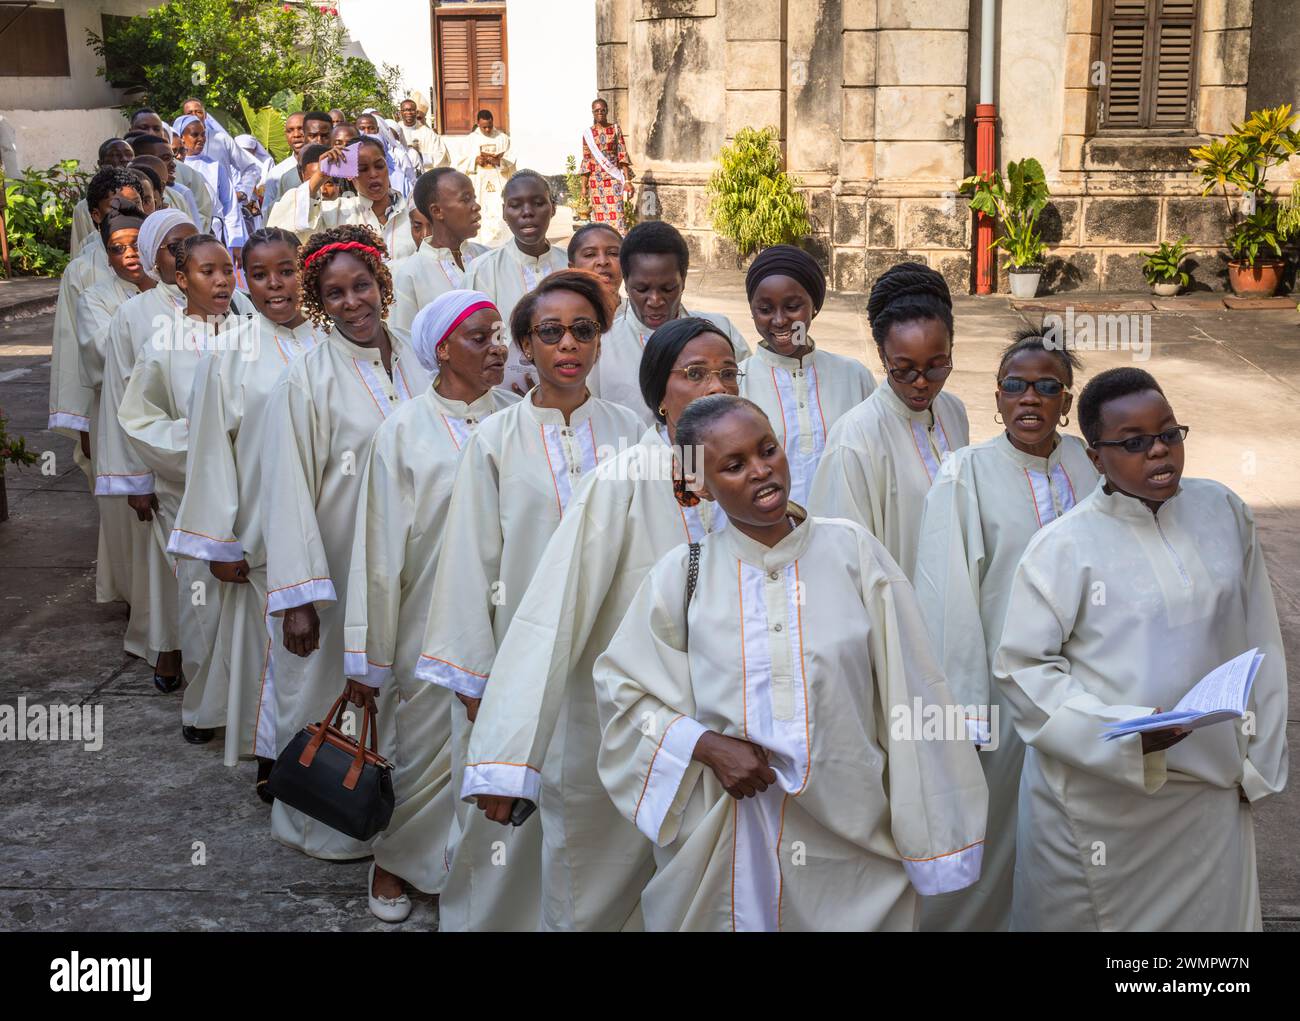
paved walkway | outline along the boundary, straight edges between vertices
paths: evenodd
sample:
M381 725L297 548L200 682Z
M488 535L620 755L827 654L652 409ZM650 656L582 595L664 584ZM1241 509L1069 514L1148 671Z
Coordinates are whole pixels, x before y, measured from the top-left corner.
M0 744L0 773L8 793L0 850L0 929L382 929L364 906L365 863L331 864L308 859L270 840L267 808L253 796L254 765L223 768L219 746L191 747L179 738L179 698L154 693L148 668L121 653L124 608L92 603L96 518L84 477L71 461L71 442L45 432L51 314L0 324L0 408L33 449L55 451L56 474L7 470L11 518L0 530L0 705L14 705L20 696L43 703L102 703L107 737L98 752L69 743ZM1255 510L1264 540L1291 664L1300 664L1300 473L1296 469L1295 437L1300 436L1300 324L1294 311L1243 312L1188 306L1188 311L1151 314L1151 357L1144 364L1162 383L1182 421L1192 425L1187 452L1187 473L1216 477L1241 493ZM1015 311L1005 297L957 299L956 370L947 386L967 403L974 441L994 435L993 376L999 351L1011 331L1042 314ZM1260 879L1267 928L1300 930L1300 797L1295 784L1256 812ZM831 296L814 329L815 340L828 349L861 358L880 375L860 296ZM752 337L739 274L691 273L686 302L694 309L725 312ZM1130 351L1085 354L1085 376L1132 360ZM428 930L434 923L431 903L420 897L405 929ZM1293 751L1300 746L1294 689L1290 733Z

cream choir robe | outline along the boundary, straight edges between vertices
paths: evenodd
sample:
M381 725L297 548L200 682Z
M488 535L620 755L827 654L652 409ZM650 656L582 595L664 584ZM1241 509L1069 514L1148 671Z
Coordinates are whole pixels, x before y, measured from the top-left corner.
M159 508L155 513L161 527L154 532L166 551L188 481L187 464L192 398L195 381L210 359L230 354L238 358L255 347L259 336L256 322L234 311L217 326L179 315L166 330L142 347L116 413L120 424L143 464L151 471ZM206 563L185 558L175 563L178 600L177 616L186 682L181 713L183 724L205 729L225 726L225 678L229 673L230 649L218 646L217 637L224 586L209 573Z
M315 233L341 225L352 224L369 226L385 241L389 262L415 253L416 247L410 231L410 202L397 191L390 191L390 202L385 223L381 224L370 200L355 194L345 194L336 199L325 200L311 194L309 183L305 182L292 189L283 191L267 219L267 226L284 228L296 233L305 242Z
M263 526L267 555L268 612L271 616L271 662L260 692L257 728L259 755L264 745L277 755L306 724L320 721L344 687L344 618L357 503L375 429L402 403L426 389L430 381L411 349L407 334L389 327L392 355L390 377L377 350L356 345L335 330L314 349L292 361L270 396L263 467ZM369 844L352 839L276 801L272 811L272 836L317 858L348 859L369 855ZM283 611L313 602L320 617L320 647L304 660L283 648ZM381 754L394 745L393 696L386 688L380 695L378 725Z
M74 257L80 253L86 239L93 233L97 233L97 229L89 212L87 199L83 196L74 207L70 232L70 239L69 252Z
M266 621L266 549L262 528L263 459L269 439L266 424L270 395L288 363L323 340L323 333L310 320L290 330L258 315L255 322L260 335L253 351L229 351L207 359L195 383L191 404L185 492L169 538L168 553L197 562L209 575L209 583L222 589L216 644L229 658L228 674L210 674L204 698L225 723L225 764L234 766L240 757L255 755L273 759L276 749L269 733L257 731L257 713L263 678L268 668L270 645ZM249 564L248 584L223 585L210 575L208 562L236 562L242 558Z
M296 154L292 153L274 166L263 184L263 193L261 202L264 218L268 217L271 210L281 195L302 183Z
M78 440L79 432L90 432L90 418L93 408L93 393L82 381L76 319L78 302L82 294L92 286L115 276L107 257L107 252L97 231L89 235L79 254L69 262L61 276L52 333L48 423L47 428ZM74 443L74 457L80 465L83 459L78 445Z
M831 428L809 495L810 510L819 516L848 518L865 526L883 544L908 577L912 578L924 501L945 457L969 443L969 429L965 408L959 398L945 391L939 393L928 410L916 413L896 395L887 380Z
M955 702L965 707L970 736L983 745L979 759L989 786L989 816L983 870L979 883L961 892L922 900L922 930L981 931L1007 930L1010 922L1016 827L1016 806L1024 748L1012 723L1010 709L991 682L992 662L1001 634L1013 577L1022 553L1037 530L1067 512L1096 485L1097 475L1079 438L1065 434L1047 458L1034 457L1015 448L1004 433L988 441L963 448L948 458L925 499L914 576L917 597Z
M638 415L644 426L651 427L657 423L652 411L646 407L639 385L639 368L646 341L653 331L639 321L630 303L624 302L610 330L602 337L600 357L588 380L588 387L593 395L628 408ZM748 343L726 316L715 313L693 312L682 310L682 317L693 316L706 319L715 324L720 332L731 341L738 364L744 362L751 354Z
M450 690L415 679L415 672L431 603L433 580L461 448L482 420L520 399L495 387L471 405L441 397L432 386L403 405L376 430L358 504L345 618L345 668L348 676L369 684L397 689L394 785L398 802L391 822L373 846L376 863L427 893L440 894L447 875L446 855L454 813L455 794L450 785L452 711L465 712Z
M502 192L506 183L516 168L509 135L495 127L491 134L486 134L476 127L473 132L459 140L460 157L454 163L456 168L469 176L474 185L477 200L481 208L480 236L486 243L495 244L501 239L511 237L504 223ZM504 157L498 167L476 166L476 159L485 152Z
M567 253L553 245L541 257L533 257L521 251L512 236L504 245L481 254L466 268L462 287L480 291L490 296L500 312L508 335L510 318L514 308L523 296L536 288L541 281L552 273L568 268ZM538 380L536 369L522 361L522 351L517 341L511 338L503 386L508 389L517 383L521 390L528 388L524 376L531 375L535 384Z
M428 126L418 123L412 127L399 122L396 129L404 144L418 153L421 169L425 171L450 164L450 156L448 148L440 135Z
M464 271L456 262L450 249L435 247L427 238L413 254L402 260L400 266L393 266L394 302L389 314L389 322L400 329L409 330L417 313L441 294L467 286L464 282ZM473 241L462 242L459 254L463 265L467 270L473 260L489 250Z
M593 664L610 642L645 575L660 558L684 542L697 541L726 522L718 504L706 501L686 510L676 502L671 484L672 451L660 429L649 429L640 442L600 465L582 482L541 559L494 662L470 742L462 797L486 794L524 798L538 804L543 838L542 865L543 925L550 931L607 931L639 925L639 897L654 868L651 844L618 812L601 785L596 767L601 734L592 681Z
M558 410L534 406L531 395L485 421L465 444L452 493L416 677L471 697L481 697L500 645L547 546L583 476L627 445L634 444L642 431L635 417L625 409L592 397L572 413L567 424ZM457 805L457 829L450 871L440 903L440 928L449 931L535 930L540 922L541 823L535 819L516 829L489 821L476 809L463 802ZM453 791L461 791L471 726L458 702L453 708ZM494 846L504 840L504 865Z
M880 543L854 522L808 517L772 549L728 526L702 540L695 598L686 606L688 548L680 545L650 570L606 652L595 663L595 688L603 729L598 761L600 777L621 813L655 844L657 871L641 896L647 930L912 930L916 920L917 897L964 888L980 875L987 793L973 746L963 738L935 741L906 724L915 703L946 706L951 700L909 583ZM691 753L705 730L748 740L767 749L778 782L756 797L735 801Z
M165 185L164 203L167 207L180 211L191 220L197 228L199 223L202 222L194 194L182 185Z
M1068 514L1033 536L1013 578L994 674L1026 750L1020 789L1012 928L1020 930L1258 931L1261 923L1251 805L1240 800L1239 787L1252 803L1283 789L1287 776L1287 674L1278 618L1253 515L1241 499L1216 481L1184 478L1179 491L1154 514L1138 499L1105 491L1104 479ZM1103 724L1169 709L1208 671L1254 646L1265 655L1249 696L1252 726L1229 720L1195 731L1167 751L1142 755L1140 734L1104 742Z
M103 382L107 334L114 314L122 304L140 292L138 287L114 274L84 291L77 302L75 331L79 350L79 370L82 383L92 394L89 418L93 472L94 453L98 445L99 411ZM147 606L147 577L133 578L133 542L148 539L147 533L134 527L136 517L123 498L99 502L99 525L96 564L96 602L108 602L121 599L132 605ZM147 659L148 652L143 629L145 616L132 612L124 640L124 648L132 655Z
M781 355L760 344L753 355L739 366L745 374L740 383L740 394L757 404L768 416L787 455L791 474L790 499L801 505L806 504L811 483L825 447L827 432L841 417L868 397L876 384L869 369L854 359L811 348L801 359Z

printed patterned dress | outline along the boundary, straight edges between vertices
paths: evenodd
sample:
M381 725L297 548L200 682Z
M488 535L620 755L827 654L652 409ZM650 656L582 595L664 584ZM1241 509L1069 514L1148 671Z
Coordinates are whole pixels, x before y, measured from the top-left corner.
M607 172L593 154L584 135L580 171L587 176L591 222L609 223L623 235L626 231L623 209L623 183ZM592 125L589 130L606 161L625 174L630 170L630 162L621 130L615 122L602 126Z

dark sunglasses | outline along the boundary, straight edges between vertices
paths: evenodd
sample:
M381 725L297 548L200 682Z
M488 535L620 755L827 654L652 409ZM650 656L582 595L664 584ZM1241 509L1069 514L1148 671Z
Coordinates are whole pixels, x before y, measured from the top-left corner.
M581 343L590 343L596 340L602 333L599 323L589 319L577 319L569 326L556 322L547 322L532 327L529 333L539 341L548 346L558 345L566 333L571 333L575 340Z
M1143 434L1131 436L1121 440L1095 441L1091 444L1095 448L1108 446L1121 447L1127 452L1133 454L1149 452L1157 439L1167 446L1173 446L1182 444L1190 430L1189 426L1184 425L1175 427L1158 434Z
M1060 395L1066 388L1065 384L1057 380L1049 378L1039 379L1031 382L1018 377L1006 377L998 382L998 389L1007 395L1019 395L1025 393L1031 385L1040 396L1047 397L1055 397Z
M946 379L951 373L953 369L952 363L947 363L922 370L912 369L897 369L886 366L889 375L894 379L902 383L912 383L923 375L928 381L935 382Z

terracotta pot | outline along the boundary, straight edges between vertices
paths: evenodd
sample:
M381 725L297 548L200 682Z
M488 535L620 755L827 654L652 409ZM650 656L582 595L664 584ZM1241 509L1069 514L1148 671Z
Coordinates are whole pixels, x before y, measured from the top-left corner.
M1229 259L1228 266L1229 283L1234 294L1240 297L1270 297L1278 290L1286 263L1281 260L1261 260L1253 266Z

